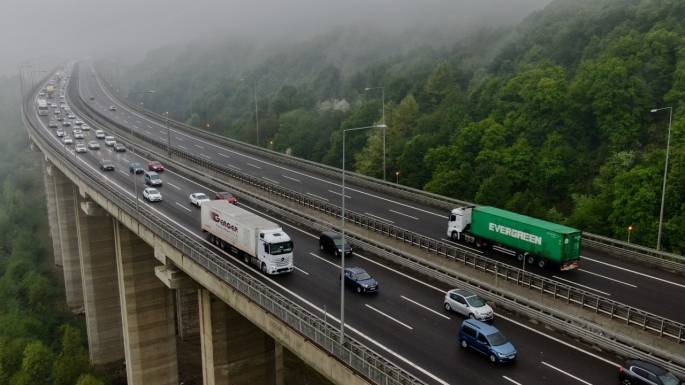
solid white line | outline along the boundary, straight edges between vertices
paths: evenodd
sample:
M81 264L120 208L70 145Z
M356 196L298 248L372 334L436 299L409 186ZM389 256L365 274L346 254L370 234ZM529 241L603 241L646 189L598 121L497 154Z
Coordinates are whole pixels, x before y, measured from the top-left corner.
M423 308L440 316L449 320L450 318L431 309L402 295L400 297L414 304Z
M204 147L197 145L194 146L197 147L204 149Z
M309 193L306 194L312 196L313 196L313 197L327 201L330 201L327 199L322 197Z
M280 183L274 180L264 177L261 177L264 179L271 182L276 184L280 184Z
M370 216L371 216L382 220L390 223L394 223L394 222L378 216L371 214L367 212L367 213L364 214Z
M311 253L309 254L321 260L334 266L338 268L342 267L341 266L327 260L313 253Z
M394 213L408 217L413 219L418 220L419 218L408 215L397 211L393 210L390 209L389 211Z
M503 376L503 378L517 385L522 385L521 383L517 382L506 376Z
M405 324L398 320L382 312L367 304L365 304L365 306L377 312L394 321L407 328L411 330L413 330L414 329L410 326L406 324Z
M333 190L329 190L327 191L337 195L342 196L342 193L341 192L331 191ZM351 199L351 196L345 196L346 199Z
M261 169L261 167L248 163L247 163L248 165L254 167L258 169Z
M177 205L186 210L187 211L191 212L191 210L177 202L175 202L176 204Z
M301 181L297 179L284 175L281 175L285 178L290 179L294 181L302 183L301 182Z
M580 271L597 276L619 283L633 287L637 288L637 286L632 284L627 283L619 280L607 277L603 275L602 275L582 269L577 269Z
M218 155L228 158L231 158L229 156L221 153L218 153Z
M178 187L172 184L167 182L166 185L168 185L175 188L180 190L180 187Z
M209 156L207 156L203 154L198 154L201 156L206 158L211 159L211 157Z
M617 266L612 265L608 263L600 261L585 257L581 257L584 259L582 260L586 260L602 264L618 269L639 275L656 280L682 287L685 287L685 285L677 283L660 278L648 275L648 274L643 273L635 271L625 268Z
M307 275L308 275L310 274L305 271L295 266L293 267L297 270L298 270L303 273Z
M611 296L611 294L593 288L588 286L582 285L566 279L556 276L553 275L553 278L555 278L559 280L568 282L569 283L578 286L594 291Z
M547 366L564 374L584 384L591 385L593 385L592 384L577 377L571 374L553 366L543 361L541 363Z

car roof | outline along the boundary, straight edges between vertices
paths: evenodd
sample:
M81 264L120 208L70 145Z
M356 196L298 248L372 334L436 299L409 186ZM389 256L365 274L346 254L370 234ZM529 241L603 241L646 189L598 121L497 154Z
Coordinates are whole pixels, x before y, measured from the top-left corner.
M659 376L666 374L667 372L666 370L652 363L640 360L628 360L626 363L627 366L637 366L645 369Z
M463 321L462 326L464 325L468 325L477 329L481 332L486 335L490 335L499 331L497 328L484 322L474 319L465 319L467 320Z
M453 290L449 290L448 293L455 293L460 295L464 297L470 297L475 296L475 294L465 290L461 289L451 289Z
M337 239L342 238L342 235L338 233L330 231L325 231L327 232L322 232L321 236L326 236L333 239Z
M361 273L365 272L365 270L361 268L357 267L352 267L344 269L347 270L351 271L355 273Z

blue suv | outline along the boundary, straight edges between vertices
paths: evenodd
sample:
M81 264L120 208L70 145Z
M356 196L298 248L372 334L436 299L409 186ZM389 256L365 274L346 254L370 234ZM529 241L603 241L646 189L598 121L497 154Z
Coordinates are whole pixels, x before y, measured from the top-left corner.
M491 362L509 362L515 360L517 353L515 348L497 328L481 321L473 319L468 319L463 322L459 333L459 339L461 346L465 348L470 347L480 353L488 356Z

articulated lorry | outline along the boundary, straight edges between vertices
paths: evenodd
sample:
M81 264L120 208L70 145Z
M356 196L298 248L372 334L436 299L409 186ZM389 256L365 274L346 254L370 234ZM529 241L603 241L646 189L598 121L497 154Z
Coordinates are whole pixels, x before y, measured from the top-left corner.
M210 241L222 249L227 249L247 263L259 267L264 274L279 274L293 271L293 243L290 237L276 224L226 201L220 200L214 201L204 202L201 206L201 227L203 232L208 232Z
M534 264L540 267L552 266L564 271L578 268L581 243L581 231L572 228L491 207L482 206L480 207L459 207L452 210L449 218L447 234L452 240L473 243L478 247L491 247L496 250L515 256L519 261Z
M50 85L46 88L47 97L49 98L53 98L54 97L54 93L55 89L54 86Z

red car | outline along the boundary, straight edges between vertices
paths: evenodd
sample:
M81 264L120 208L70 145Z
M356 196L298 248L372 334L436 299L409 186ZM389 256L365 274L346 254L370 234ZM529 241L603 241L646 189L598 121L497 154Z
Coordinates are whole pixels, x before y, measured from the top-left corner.
M231 193L227 192L217 192L215 198L217 200L223 200L233 204L237 204L237 200Z
M163 165L158 161L150 161L148 165L148 169L152 171L163 171L164 169Z

